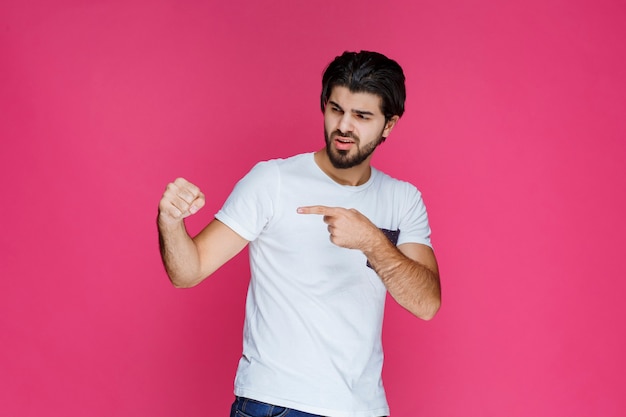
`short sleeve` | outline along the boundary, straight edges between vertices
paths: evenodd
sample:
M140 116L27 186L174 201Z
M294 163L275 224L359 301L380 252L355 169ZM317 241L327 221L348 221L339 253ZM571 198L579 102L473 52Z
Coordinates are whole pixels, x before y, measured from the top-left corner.
M236 185L222 207L215 216L219 220L245 239L251 241L256 239L271 219L275 208L275 199L280 186L280 179L277 166L272 160L257 163Z
M420 243L432 247L431 240L431 234L426 207L419 190L409 183L403 183L402 191L404 203L400 223L400 234L398 240L398 245L405 243Z

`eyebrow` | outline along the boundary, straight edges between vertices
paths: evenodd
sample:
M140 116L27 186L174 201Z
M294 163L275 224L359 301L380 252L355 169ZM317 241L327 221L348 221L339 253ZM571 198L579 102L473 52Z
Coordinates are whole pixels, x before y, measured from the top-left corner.
M374 113L369 111L361 110L352 110L353 113L361 115L374 116ZM335 107L336 107L343 111L344 109L337 103L331 100L329 100L329 103Z

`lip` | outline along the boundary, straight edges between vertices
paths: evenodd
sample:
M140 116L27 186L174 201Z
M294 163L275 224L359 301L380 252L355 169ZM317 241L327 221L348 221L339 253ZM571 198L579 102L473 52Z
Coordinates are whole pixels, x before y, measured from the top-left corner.
M356 142L350 138L338 136L337 135L334 139L335 147L339 150L347 150L351 148L354 144Z

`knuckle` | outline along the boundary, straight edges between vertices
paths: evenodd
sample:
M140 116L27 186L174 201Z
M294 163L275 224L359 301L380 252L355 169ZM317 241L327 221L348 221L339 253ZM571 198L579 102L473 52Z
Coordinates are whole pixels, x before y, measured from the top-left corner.
M185 190L181 190L177 193L177 197L184 202L187 202L192 200L192 195L188 192Z
M175 182L171 182L173 183L168 183L166 187L166 193L168 192L172 192L178 188L178 187Z

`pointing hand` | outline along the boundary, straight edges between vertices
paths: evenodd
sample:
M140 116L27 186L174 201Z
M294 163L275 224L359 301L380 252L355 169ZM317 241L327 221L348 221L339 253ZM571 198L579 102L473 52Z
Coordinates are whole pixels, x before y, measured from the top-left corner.
M367 217L355 209L349 209L338 207L316 206L298 207L297 212L301 214L313 214L322 215L325 224L326 222L331 242L338 246L351 249L358 249L365 252L373 246L380 231Z

